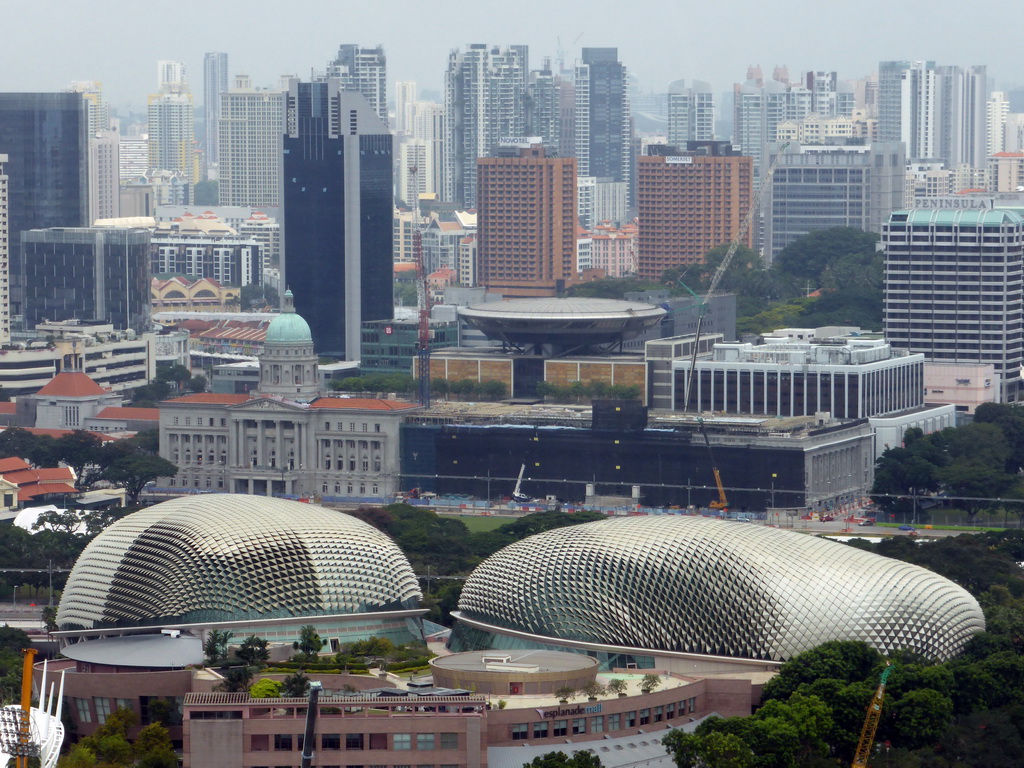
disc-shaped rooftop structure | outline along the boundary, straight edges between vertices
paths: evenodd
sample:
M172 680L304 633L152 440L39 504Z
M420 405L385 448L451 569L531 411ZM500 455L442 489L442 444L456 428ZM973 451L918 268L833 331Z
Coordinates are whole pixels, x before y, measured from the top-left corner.
M549 345L566 349L607 347L635 337L659 323L666 313L666 309L646 303L596 298L539 298L535 299L513 299L474 305L459 309L459 315L489 338L517 347Z

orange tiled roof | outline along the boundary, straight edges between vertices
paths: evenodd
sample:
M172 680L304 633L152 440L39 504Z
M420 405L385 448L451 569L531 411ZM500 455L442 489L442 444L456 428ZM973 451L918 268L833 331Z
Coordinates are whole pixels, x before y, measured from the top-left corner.
M19 501L22 501L42 495L58 493L71 493L76 494L80 492L72 485L64 483L55 483L57 484L35 485L30 485L26 487L19 487L18 491Z
M158 421L159 417L159 408L129 407L117 407L111 406L104 409L97 414L96 418Z
M164 402L179 403L214 404L231 405L245 402L250 399L250 395L246 394L212 393L196 393L170 399Z
M48 436L58 438L70 434L76 430L66 429L28 428L23 428L28 432L34 435L41 436ZM94 433L102 442L116 441L118 438L100 433Z
M108 392L84 373L80 372L71 372L65 371L58 374L36 394L41 395L67 397L84 397L107 394Z
M12 402L0 402L0 414L12 414L16 413L16 403Z
M373 410L396 411L418 408L417 404L389 400L365 398L348 398L320 397L310 403L310 408L360 410Z
M0 475L10 472L30 468L30 465L21 458L13 457L6 458L0 459Z

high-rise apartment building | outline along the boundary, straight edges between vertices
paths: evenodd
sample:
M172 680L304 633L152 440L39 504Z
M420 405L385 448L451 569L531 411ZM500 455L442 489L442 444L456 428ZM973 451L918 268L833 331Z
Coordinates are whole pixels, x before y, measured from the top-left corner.
M715 108L714 99L710 84L699 80L692 80L688 85L686 80L677 80L669 85L667 104L668 130L668 144L675 146L684 146L690 141L708 141L714 139Z
M54 228L22 232L20 254L12 258L11 291L11 316L20 317L24 330L30 330L43 321L100 320L110 323L118 330L132 329L141 333L150 327L150 282L149 255L150 231L144 229L86 228Z
M556 296L576 277L576 161L572 158L547 158L543 145L502 147L494 157L478 159L478 198L477 283L506 296Z
M732 240L751 205L754 161L748 156L741 156L728 142L692 142L685 150L666 145L652 145L648 149L652 154L638 158L637 189L639 232L637 243L638 276L642 279L659 280L666 269L688 264L701 263L707 251ZM748 232L746 244L751 246L751 236Z
M882 61L879 66L879 140L884 141L902 141L907 145L907 159L941 159L949 170L963 164L978 168L984 167L987 148L987 80L985 66L960 67L956 66L937 67L933 61Z
M284 266L281 279L295 294L296 308L309 323L317 353L352 360L359 359L361 322L393 316L393 246L392 233L393 199L392 137L387 126L361 94L344 91L338 79L309 82L290 79L286 100L286 131L283 141Z
M1017 192L1024 191L1024 152L997 152L989 158L988 174L990 181L989 190L993 192Z
M924 354L928 362L977 363L994 365L1003 382L1003 402L1020 400L1021 366L1024 361L1024 332L1022 328L1024 264L1024 219L1009 210L918 210L893 212L881 233L885 253L884 334L893 347Z
M765 260L770 263L782 249L798 238L816 230L834 227L851 227L878 233L892 211L903 208L906 162L901 143L890 142L865 145L790 145L780 158L770 183L764 190ZM780 148L773 145L770 151L774 155Z
M102 95L102 83L95 81L72 81L68 90L73 92L80 93L87 103L88 115L88 132L91 137L101 130L109 130L110 124L109 107Z
M851 116L854 108L854 89L851 84L838 80L835 72L807 72L799 82L790 82L785 68L776 68L774 79L766 80L760 76L759 68L747 73L753 76L743 83L734 85L734 142L741 151L754 159L755 171L760 175L769 159L766 145L779 140L778 128L784 123L801 121L815 113L826 117Z
M88 196L89 202L88 221L90 225L98 218L113 218L120 215L119 196L120 174L120 135L118 130L112 129L108 106L103 98L102 84L96 81L72 81L68 91L81 94L86 103L88 115Z
M414 110L418 97L417 83L413 81L396 81L395 86L395 119L392 127L397 134L411 134Z
M386 56L383 47L379 45L373 48L364 48L354 44L341 44L337 56L327 67L327 76L339 79L342 90L362 94L382 121L388 125L387 78Z
M1006 150L1005 143L1005 128L1009 111L1009 102L1005 91L992 91L986 105L986 151L988 157Z
M255 89L248 75L237 75L233 87L223 92L220 97L219 138L220 151L218 197L220 205L263 207L280 205L281 187L282 138L285 130L284 113L284 94L281 90Z
M9 156L5 167L8 178L8 231L11 256L20 249L21 232L31 229L64 226L85 226L88 218L88 111L86 102L79 93L0 93L0 153Z
M550 157L560 156L562 122L561 107L563 79L552 71L549 59L545 59L542 69L530 71L527 89L526 112L526 135L540 137L546 153Z
M0 155L0 345L10 341L9 282L9 263L10 247L9 243L8 190L8 177L5 171L5 166L8 161L7 155Z
M228 71L228 54L223 52L207 52L204 57L204 137L207 160L212 164L219 163L219 133L218 124L221 102L221 94L228 89L229 80Z
M186 181L190 188L199 180L195 151L194 130L194 105L186 78L184 65L179 62L161 61L158 67L160 93L150 95L148 102L149 167L180 174ZM191 201L191 188L187 200Z
M583 48L581 61L576 66L575 84L576 112L575 120L576 148L579 175L615 182L625 182L631 186L634 152L627 69L618 59L617 48Z
M524 45L515 45L504 48L472 43L465 51L453 50L449 57L445 78L445 106L444 199L472 208L476 206L477 158L488 156L502 137L523 137L525 132L525 100L528 66L528 48Z

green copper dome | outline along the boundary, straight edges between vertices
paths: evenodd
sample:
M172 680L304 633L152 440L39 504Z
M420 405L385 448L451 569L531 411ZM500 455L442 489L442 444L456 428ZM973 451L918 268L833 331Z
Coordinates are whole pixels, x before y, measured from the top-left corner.
M266 342L273 342L297 344L307 344L312 343L311 331L307 322L299 315L295 313L292 291L288 290L284 293L281 312L269 325L266 332Z

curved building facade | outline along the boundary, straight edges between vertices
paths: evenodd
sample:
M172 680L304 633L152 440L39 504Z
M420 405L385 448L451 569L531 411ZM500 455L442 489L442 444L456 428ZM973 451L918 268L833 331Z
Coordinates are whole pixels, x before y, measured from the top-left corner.
M344 617L388 613L395 617L418 615L420 591L410 563L391 539L370 525L341 512L283 499L237 495L203 495L170 500L130 515L107 528L84 550L71 572L58 610L57 623L62 632L148 627L232 625L251 629L255 622L293 624L314 617Z
M482 562L467 581L459 600L459 625L450 644L454 651L478 648L551 647L595 654L614 665L631 658L640 666L652 666L655 657L747 660L756 663L778 663L829 640L860 640L885 653L907 648L939 661L954 657L973 634L984 629L984 618L976 599L953 582L922 568L793 531L686 516L663 516L614 519L547 531L509 546Z

